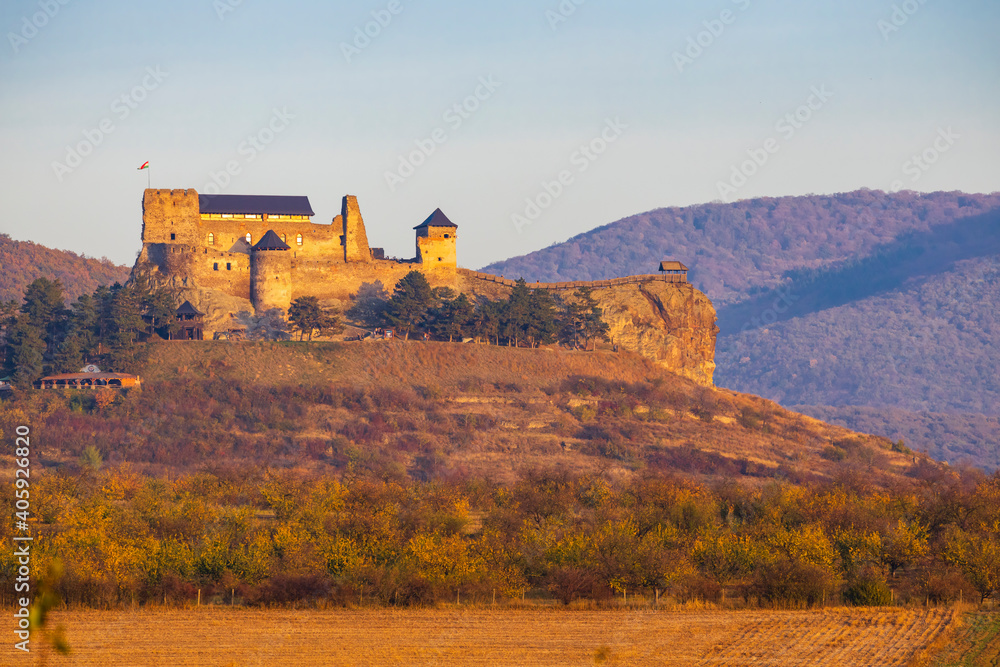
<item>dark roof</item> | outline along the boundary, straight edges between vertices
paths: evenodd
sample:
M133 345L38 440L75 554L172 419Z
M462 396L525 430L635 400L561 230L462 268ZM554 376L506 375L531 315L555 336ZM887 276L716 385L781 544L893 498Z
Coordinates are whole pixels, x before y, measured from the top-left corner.
M257 214L280 215L300 215L311 216L315 215L306 196L275 196L253 195L199 195L200 214Z
M140 379L135 375L121 373L103 372L101 373L77 373L61 374L44 377L40 380L35 382L78 380L91 379L91 380L100 379Z
M660 271L689 271L688 267L682 263L678 261L663 261L660 265Z
M261 239L258 243L253 246L252 250L257 251L261 251L290 250L290 246L285 243L273 230L269 230Z
M186 301L177 309L176 314L179 315L190 315L203 316L204 314L197 310L189 301Z
M438 208L422 224L413 229L420 229L430 227L450 227L457 228L457 225L450 221L444 213Z

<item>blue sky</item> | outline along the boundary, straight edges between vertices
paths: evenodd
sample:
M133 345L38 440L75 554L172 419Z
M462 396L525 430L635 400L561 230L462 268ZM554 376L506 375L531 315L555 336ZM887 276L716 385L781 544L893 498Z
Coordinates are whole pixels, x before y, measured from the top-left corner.
M472 268L550 245L613 220L659 207L755 197L837 192L862 188L991 192L999 189L1000 121L1000 4L989 0L667 1L548 0L468 3L422 0L358 2L199 0L136 3L105 0L7 0L0 9L0 175L1 233L131 265L140 246L143 161L151 161L152 187L214 189L230 194L308 194L320 222L330 222L346 193L358 195L372 244L402 258L414 255L411 229L439 206L460 226L459 264Z

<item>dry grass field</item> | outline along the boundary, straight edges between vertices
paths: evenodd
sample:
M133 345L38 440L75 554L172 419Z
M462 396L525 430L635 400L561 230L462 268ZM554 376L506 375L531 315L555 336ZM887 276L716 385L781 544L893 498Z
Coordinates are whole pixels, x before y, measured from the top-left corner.
M56 621L65 625L72 650L71 656L47 656L46 665L156 666L367 665L838 665L886 667L926 662L927 648L941 645L959 623L960 614L951 610L828 610L773 612L742 612L622 610L618 611L445 609L431 610L277 611L213 609L194 610L84 611L57 614ZM40 665L43 657L35 652L29 660L5 647L0 656L2 665Z

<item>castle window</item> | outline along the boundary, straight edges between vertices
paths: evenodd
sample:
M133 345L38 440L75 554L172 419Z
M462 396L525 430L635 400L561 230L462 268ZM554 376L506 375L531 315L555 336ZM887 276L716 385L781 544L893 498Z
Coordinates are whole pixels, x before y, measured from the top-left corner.
M232 270L231 263L227 263L226 266L227 271L228 271Z
M447 238L451 238L450 234L446 234L448 233L444 234L444 238L449 239Z
M245 237L247 243L252 243L252 237L251 233L247 233Z
M303 235L298 233L296 241L298 246L302 246L303 244Z
M225 213L221 215L221 217L226 219L235 217L232 215L234 214L225 214Z
M438 259L439 262L443 261L443 260L440 256Z
M219 269L219 263L214 263L214 268L213 266L214 271L218 271Z
M208 243L209 245L213 245L215 244L215 240L214 233L209 233L208 236Z
M171 233L170 238L172 240L176 240L176 235L175 233Z
M285 234L281 234L280 239L281 237L282 242L286 242L286 236Z

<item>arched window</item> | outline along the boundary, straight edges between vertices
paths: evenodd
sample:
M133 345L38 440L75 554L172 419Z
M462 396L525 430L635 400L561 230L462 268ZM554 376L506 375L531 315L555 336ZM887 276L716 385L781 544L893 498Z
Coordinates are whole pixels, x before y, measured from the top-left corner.
M209 233L208 236L208 243L209 245L213 245L215 244L215 240L214 233Z
M298 246L302 246L303 244L303 235L298 233L296 241Z
M252 243L252 237L251 233L247 233L245 238L248 244Z

